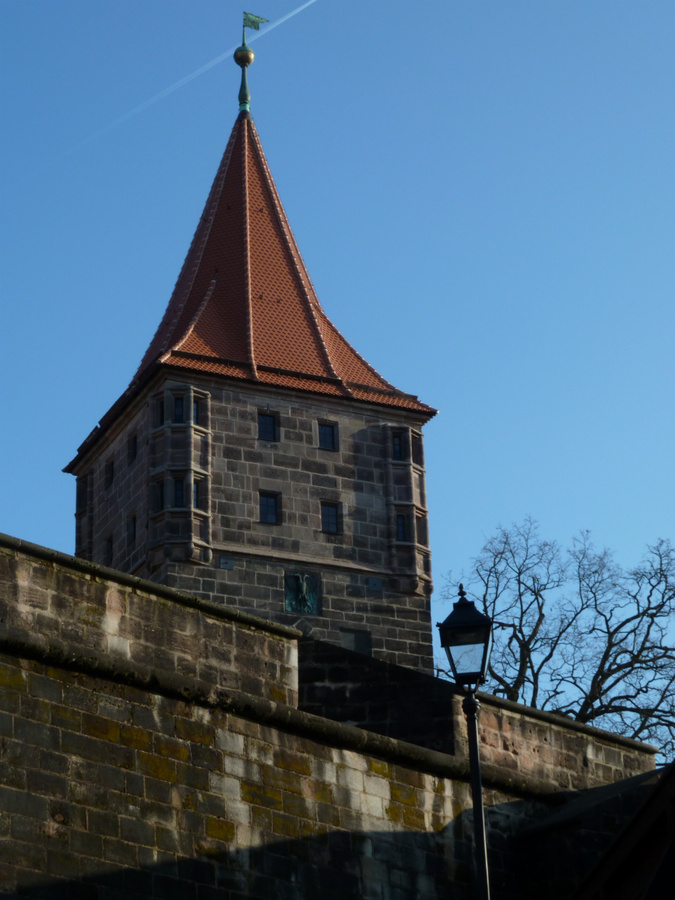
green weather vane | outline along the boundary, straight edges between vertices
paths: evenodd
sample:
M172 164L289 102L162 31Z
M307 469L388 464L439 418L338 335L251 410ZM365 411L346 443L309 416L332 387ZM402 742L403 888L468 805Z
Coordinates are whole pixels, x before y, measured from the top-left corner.
M247 27L255 30L259 30L260 24L268 22L270 20L245 12L243 14L243 44L245 44L245 30Z
M264 18L245 12L243 13L243 32L242 45L234 52L234 60L242 69L242 77L240 90L238 95L240 112L250 110L250 95L247 78L247 67L254 61L254 54L250 47L246 44L246 28L259 30L260 24L270 21Z

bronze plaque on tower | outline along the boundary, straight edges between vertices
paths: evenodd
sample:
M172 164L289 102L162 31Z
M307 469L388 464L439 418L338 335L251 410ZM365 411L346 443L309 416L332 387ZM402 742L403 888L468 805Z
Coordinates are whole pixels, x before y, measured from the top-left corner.
M288 570L284 572L285 588L285 612L313 615L321 615L321 576L317 573L297 572Z

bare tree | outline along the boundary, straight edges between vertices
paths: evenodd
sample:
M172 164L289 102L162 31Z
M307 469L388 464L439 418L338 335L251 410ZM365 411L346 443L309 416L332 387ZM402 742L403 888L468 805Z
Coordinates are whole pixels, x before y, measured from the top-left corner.
M537 523L528 518L520 525L499 529L474 560L471 574L463 578L467 592L494 621L494 643L486 689L500 696L660 746L662 754L672 757L675 745L675 551L667 540L648 547L641 563L632 570L622 570L608 550L595 550L588 533L583 531L568 550L540 538ZM442 595L447 598L455 596L457 584L451 580Z

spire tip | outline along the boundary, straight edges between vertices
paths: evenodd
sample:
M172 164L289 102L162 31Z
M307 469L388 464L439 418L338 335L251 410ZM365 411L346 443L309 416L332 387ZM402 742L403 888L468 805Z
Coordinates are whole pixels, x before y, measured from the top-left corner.
M257 31L262 23L269 22L265 18L244 12L243 19L243 32L242 45L235 50L233 58L236 63L241 67L242 71L241 87L238 95L240 112L246 111L250 111L250 94L248 86L247 73L247 67L253 62L255 55L251 49L246 43L246 28L248 27Z

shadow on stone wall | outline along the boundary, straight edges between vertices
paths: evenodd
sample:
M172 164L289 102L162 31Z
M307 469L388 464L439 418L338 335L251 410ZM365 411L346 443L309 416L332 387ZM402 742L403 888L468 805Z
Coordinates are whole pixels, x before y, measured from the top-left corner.
M455 842L447 829L439 834L419 834L407 832L330 832L318 838L281 841L258 848L225 852L214 851L196 859L182 859L105 871L78 878L66 875L69 863L67 850L53 850L47 858L55 871L60 865L65 877L46 879L35 876L12 892L0 895L6 898L35 898L41 900L124 900L165 898L173 900L269 900L344 900L349 897L370 900L438 900L449 897L455 900L470 900L470 871L465 859L453 859L453 852L469 853L469 847L461 841Z
M304 638L299 641L299 709L322 717L349 724L433 750L453 755L455 750L454 719L452 713L452 700L458 689L454 684L424 673L392 664L324 642Z
M546 802L527 800L499 804L486 809L487 826L491 841L490 856L495 875L493 879L493 894L500 898L517 898L521 900L569 900L583 883L598 861L603 858L617 837L634 818L659 785L663 770L657 770L632 777L613 784L579 791L569 791L549 796ZM636 851L632 866L634 875L644 861L644 854ZM625 898L643 898L643 892L621 894Z
M411 900L472 900L473 810L461 812L448 827L437 833L334 831L304 839L280 840L258 848L222 850L228 836L203 840L199 857L171 859L170 854L128 843L128 861L103 862L109 848L100 836L80 833L83 845L89 839L89 860L65 845L49 847L50 839L45 835L47 868L52 872L52 878L26 870L27 860L11 859L0 853L0 878L14 872L21 885L0 895L4 898L33 898L37 900L219 900ZM486 809L489 849L492 900L568 900L653 790L659 773L646 773L616 784L580 792L568 792L541 800L504 802ZM81 867L99 872L78 877ZM120 854L120 841L114 840L115 853ZM155 857L143 864L143 855Z

